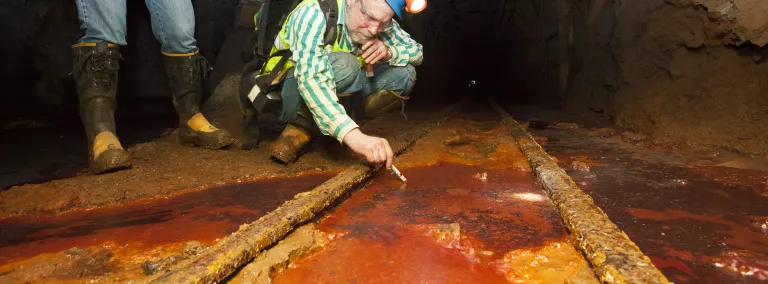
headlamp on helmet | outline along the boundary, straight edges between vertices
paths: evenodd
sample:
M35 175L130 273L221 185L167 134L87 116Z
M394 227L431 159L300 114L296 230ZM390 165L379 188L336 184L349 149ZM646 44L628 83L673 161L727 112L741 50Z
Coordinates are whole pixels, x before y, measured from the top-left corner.
M406 6L405 8L407 12L412 13L418 13L422 11L426 8L427 4L427 0L406 0Z
M412 14L418 13L422 11L426 8L427 4L427 0L386 0L386 1L400 19L402 19L402 11L404 10L409 13L414 13Z

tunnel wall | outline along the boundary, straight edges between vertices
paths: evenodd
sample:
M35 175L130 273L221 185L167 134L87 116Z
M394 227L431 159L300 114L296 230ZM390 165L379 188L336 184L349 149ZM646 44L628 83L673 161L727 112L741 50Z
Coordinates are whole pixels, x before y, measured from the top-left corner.
M768 157L768 64L765 58L768 41L768 2L757 0L700 0L654 0L650 1L595 1L591 11L599 11L586 17L573 19L584 21L583 27L595 30L584 44L587 51L580 54L582 63L574 72L571 90L564 100L566 107L575 110L588 110L604 114L622 126L647 133L653 141L722 146L737 151Z
M516 60L521 68L531 74L537 70L547 70L558 79L539 80L546 84L538 88L518 89L514 91L558 103L571 112L592 112L602 114L621 126L646 133L653 142L718 146L763 157L768 157L768 61L768 2L760 0L657 0L635 1L606 0L572 1L559 0L541 1L508 0L514 7L519 25L531 28L508 33L519 39L517 50L527 50L533 54L549 54L548 60L538 60L525 53L508 53L508 60ZM534 7L533 2L539 3L538 12ZM545 18L537 21L542 12Z

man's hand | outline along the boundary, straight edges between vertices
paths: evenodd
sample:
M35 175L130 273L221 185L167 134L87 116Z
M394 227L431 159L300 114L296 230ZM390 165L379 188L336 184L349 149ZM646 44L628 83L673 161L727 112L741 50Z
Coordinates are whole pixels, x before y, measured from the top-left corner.
M364 44L360 52L366 64L374 64L380 62L389 60L388 50L385 44L381 41L377 39L373 39Z
M343 139L343 143L356 153L365 156L368 162L374 164L386 163L386 168L391 169L393 157L393 152L387 140L382 138L365 135L358 129L354 129L347 134Z

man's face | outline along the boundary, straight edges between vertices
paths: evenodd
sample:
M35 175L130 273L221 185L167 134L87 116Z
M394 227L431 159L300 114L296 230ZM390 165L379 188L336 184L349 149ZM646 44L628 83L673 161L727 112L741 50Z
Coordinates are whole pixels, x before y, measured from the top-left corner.
M358 44L364 44L377 37L378 34L390 28L392 24L392 19L395 14L388 4L383 0L346 0L345 19L345 24L350 34L351 39Z

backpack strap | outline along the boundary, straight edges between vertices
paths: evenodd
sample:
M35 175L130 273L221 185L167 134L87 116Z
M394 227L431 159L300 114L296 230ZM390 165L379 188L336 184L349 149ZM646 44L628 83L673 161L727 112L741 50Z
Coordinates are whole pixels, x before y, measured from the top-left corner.
M255 98L250 97L257 86L259 94L265 94L279 87L272 83L281 76L281 71L293 53L288 49L284 50L280 50L270 55L272 47L272 39L267 38L269 35L268 28L269 23L268 19L270 6L277 9L282 9L288 0L266 0L262 8L258 23L257 22L258 30L254 37L257 44L251 50L253 56L243 68L243 72L241 78L240 94L243 101L253 103ZM326 27L324 41L324 46L336 44L338 33L338 28L339 10L337 0L317 0L326 20ZM268 62L270 58L279 56L280 58L274 68L269 74L259 75ZM288 13L282 15L278 25L277 32L281 31L287 17ZM301 0L292 0L291 9L295 9ZM253 105L246 103L245 105L253 107Z
M338 4L336 0L318 0L318 4L325 15L326 21L326 29L324 41L324 45L332 45L336 42L337 38L337 25L339 13Z
M261 17L259 17L258 28L256 52L257 57L265 58L265 52L264 54L266 44L265 39L265 35L267 31L267 19L266 15L268 15L272 0L266 0L261 9Z
M292 52L289 50L282 50L275 53L274 56L281 56L281 57L276 66L268 75L258 78L256 82L259 86L261 90L268 90L272 89L272 84L281 72L283 67L287 63L288 59L292 56Z
M324 45L333 45L336 41L337 34L338 10L338 5L336 0L318 0L320 7L326 18L326 28L324 41ZM281 57L274 69L270 74L264 77L260 83L264 86L264 90L269 89L272 83L278 76L292 54L291 50L280 50L271 56L281 56ZM292 7L297 7L299 0L295 0L291 6ZM286 16L280 20L281 29Z
M281 31L289 13L303 0L263 0L264 4L260 7L258 20L256 24L256 31L251 43L252 49L250 54L245 57L247 61L253 60L253 56L262 61L267 61L270 56L271 49L275 39L274 37ZM278 14L271 13L271 9L277 9ZM276 17L280 18L275 21Z

